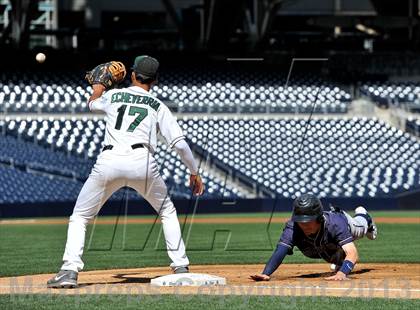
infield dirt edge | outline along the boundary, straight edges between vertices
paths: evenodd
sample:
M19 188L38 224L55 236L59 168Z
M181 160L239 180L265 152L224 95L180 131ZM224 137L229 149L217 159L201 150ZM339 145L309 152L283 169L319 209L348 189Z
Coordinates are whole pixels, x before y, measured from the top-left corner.
M200 273L206 273L226 277L228 285L224 286L190 287L154 287L150 285L150 280L155 277L169 274L171 270L167 267L157 267L130 269L100 270L81 272L79 276L79 287L75 289L46 289L46 281L54 274L44 274L25 276L0 278L0 294L56 294L65 295L108 294L151 295L167 294L190 295L224 295L291 296L325 296L371 298L387 298L420 299L420 264L384 264L374 263L358 264L349 281L333 282L327 281L323 278L330 274L329 265L325 264L284 264L274 275L270 282L255 282L249 279L250 274L262 271L263 265L201 265L191 266L191 272Z

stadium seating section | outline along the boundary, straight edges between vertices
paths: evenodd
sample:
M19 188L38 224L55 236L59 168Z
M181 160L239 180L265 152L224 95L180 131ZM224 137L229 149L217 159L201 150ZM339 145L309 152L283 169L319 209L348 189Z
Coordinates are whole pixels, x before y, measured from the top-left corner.
M194 149L231 173L239 175L249 183L283 197L293 197L304 192L312 192L323 197L384 197L420 187L420 144L417 139L378 120L365 118L339 119L313 119L308 125L305 118L272 118L182 117L179 121ZM0 188L4 193L9 186L19 187L14 198L3 196L12 201L31 199L43 201L54 200L58 192L63 193L61 199L75 199L83 181L87 176L96 156L100 151L104 128L104 120L95 118L69 119L32 119L0 121L1 141L0 145L2 172ZM161 145L156 154L163 175L173 196L188 198L190 194L187 184L187 170L174 152L168 152L165 145ZM204 173L207 190L205 198L218 197L238 197L242 195L237 189L223 188L221 181L208 173ZM49 187L36 195L26 194L40 185ZM137 199L134 192L130 192L130 199ZM11 180L16 180L15 185L10 185Z
M82 183L74 180L64 179L31 173L14 168L0 165L0 204L15 204L39 202L59 202L74 201L78 194L82 186Z
M211 70L203 71L170 71L162 73L158 85L153 87L152 93L179 112L194 113L309 113L313 110L316 113L346 113L351 100L351 95L340 87L317 78L305 77L290 79L287 86L285 77L274 73L255 76L245 72L239 73L227 72L223 74ZM0 112L15 113L75 113L88 112L86 102L91 92L91 87L84 82L82 73L62 74L45 74L27 73L21 74L2 72L0 76Z
M363 85L360 89L361 93L367 96L375 102L380 106L388 107L390 105L402 108L409 111L414 112L420 112L420 99L419 95L420 91L420 84L412 82L402 83L398 83L388 82L386 83L374 83Z
M28 119L20 120L8 120L0 121L0 129L2 133L0 141L0 163L7 167L7 173L2 178L12 175L18 179L23 178L27 175L31 175L30 179L36 183L18 182L23 188L15 194L20 197L31 197L27 195L20 195L22 191L31 191L25 187L30 186L35 188L48 176L49 183L56 183L55 188L62 188L64 192L66 187L60 187L64 179L74 185L72 188L77 190L62 194L65 199L75 200L83 182L87 177L94 163L94 159L101 149L105 125L103 120L94 119L90 120L85 118L80 120L74 119L49 120L40 118L35 120ZM179 198L189 198L188 180L187 169L181 162L175 152L168 152L166 146L161 144L155 155L162 168L161 173L167 184L172 197ZM204 198L227 197L237 197L241 194L235 189L231 189L223 186L223 182L204 171L203 176L207 189ZM47 190L44 194L45 201L54 200ZM129 199L140 199L133 191L129 191ZM111 198L119 199L124 192L120 191ZM10 181L2 182L0 186L6 189ZM36 203L43 193L33 196ZM32 177L33 172L40 174L36 179Z
M406 122L406 131L418 137L420 137L420 119L414 118L409 118Z
M222 74L216 70L208 70L204 71L196 70L197 71L178 73L168 72L167 76L153 90L158 97L164 101L177 103L180 112L241 113L310 113L316 100L314 112L319 113L345 113L351 100L350 94L331 83L324 82L320 79L309 76L302 76L291 78L286 86L287 79L278 72L270 72L262 74L242 71L227 71Z
M199 145L204 153L208 154L218 161L277 194L284 197L292 197L309 191L324 197L386 197L396 193L420 187L420 143L413 137L378 120L361 118L345 119L322 119L312 120L306 130L306 119L269 119L247 118L232 119L226 118L183 118L182 124L193 144Z
M179 121L187 135L188 140L196 152L226 172L230 173L259 192L276 194L282 197L294 197L304 192L312 192L322 197L385 197L420 187L420 144L416 136L420 136L420 121L415 117L407 119L406 128L411 135L396 129L377 119L317 117L307 124L306 118L270 116L277 113L347 113L352 98L349 92L336 84L310 75L304 76L293 75L286 84L285 72L251 72L243 70L221 70L217 68L178 70L172 68L162 72L158 83L151 92L181 114ZM105 125L102 115L86 117L77 113L88 113L86 102L92 90L83 80L83 72L51 74L44 72L0 72L0 113L23 115L0 120L0 203L14 203L60 201L74 201L102 148ZM382 106L396 105L413 112L420 111L420 85L413 83L376 82L360 86L360 92ZM161 166L161 171L173 198L190 198L187 170L176 154L161 143L155 155ZM238 189L223 186L223 182L211 173L203 172L206 189L204 198L237 197L245 196ZM62 117L40 115L36 117L27 114L63 113ZM215 113L244 113L240 116L219 116ZM141 199L130 189L128 193L130 199ZM199 113L200 117L182 116L182 113ZM119 191L111 199L120 199L124 191ZM253 113L264 113L266 117L252 116Z

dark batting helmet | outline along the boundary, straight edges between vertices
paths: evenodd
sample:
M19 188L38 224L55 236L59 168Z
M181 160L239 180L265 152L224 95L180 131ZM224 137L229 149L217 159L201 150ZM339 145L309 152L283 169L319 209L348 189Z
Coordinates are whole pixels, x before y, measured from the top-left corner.
M320 223L323 219L323 207L321 202L315 195L309 194L304 194L294 200L293 204L293 208L292 221L297 222L309 222L317 219Z

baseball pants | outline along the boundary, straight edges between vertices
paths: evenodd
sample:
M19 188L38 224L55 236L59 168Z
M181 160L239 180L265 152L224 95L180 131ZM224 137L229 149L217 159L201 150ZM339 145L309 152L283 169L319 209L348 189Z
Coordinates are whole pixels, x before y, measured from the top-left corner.
M134 189L147 200L160 216L166 243L168 256L172 260L171 267L189 266L189 262L182 237L176 210L167 193L167 188L161 176L156 162L149 150L145 148L120 150L105 150L99 155L90 175L80 192L69 222L66 245L61 270L72 270L77 272L83 269L84 264L82 260L87 224L96 216L103 205L113 193L122 187L127 186Z
M366 219L365 218L361 216L357 216L353 217L344 211L340 211L346 216L348 222L351 233L354 239L355 240L363 238L366 234L368 229L368 223Z

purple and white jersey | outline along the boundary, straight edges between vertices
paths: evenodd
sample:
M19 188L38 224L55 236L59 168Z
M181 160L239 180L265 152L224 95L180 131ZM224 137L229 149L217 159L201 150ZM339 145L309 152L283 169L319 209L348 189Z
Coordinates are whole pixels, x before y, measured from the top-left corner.
M279 243L289 247L289 254L293 254L292 250L295 245L305 256L312 258L321 258L329 262L333 263L342 258L337 257L337 253L344 253L341 247L344 245L353 241L353 239L346 216L343 213L327 211L323 211L324 220L318 233L313 236L306 236L297 224L290 220L288 221L280 239Z

